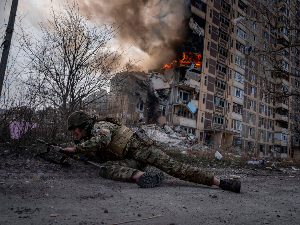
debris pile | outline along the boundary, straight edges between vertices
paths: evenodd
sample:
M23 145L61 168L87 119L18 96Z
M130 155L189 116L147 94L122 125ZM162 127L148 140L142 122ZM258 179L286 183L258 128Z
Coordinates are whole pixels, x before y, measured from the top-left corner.
M154 124L149 124L151 125L140 125L139 128L142 131L153 140L161 144L164 144L170 148L167 149L174 147L182 149L192 148L193 149L206 149L209 148L201 143L198 143L196 136L190 133L188 133L183 129L179 126L170 126L166 125L166 124L161 127L158 126ZM138 128L135 128L135 130L138 129Z

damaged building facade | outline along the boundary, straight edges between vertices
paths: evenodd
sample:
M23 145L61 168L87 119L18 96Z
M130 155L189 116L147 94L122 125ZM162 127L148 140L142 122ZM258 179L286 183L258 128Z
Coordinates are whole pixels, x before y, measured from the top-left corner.
M294 137L290 130L291 124L288 114L291 108L288 99L275 99L267 98L260 88L265 84L261 73L263 65L254 54L246 54L246 46L252 45L260 49L258 43L266 43L265 36L270 37L271 33L263 27L263 23L258 23L254 26L247 26L243 23L234 24L233 20L241 16L248 16L253 19L260 1L234 0L236 1L220 0L209 1L203 0L191 0L191 12L187 27L187 37L180 48L182 53L177 60L158 70L151 70L137 83L144 88L136 88L132 97L127 96L127 100L132 106L127 112L132 121L135 119L149 123L164 124L179 126L187 132L196 136L199 142L205 143L215 149L226 149L235 146L248 153L261 156L288 157L300 158L299 148L295 147ZM291 78L282 76L269 78L275 83L284 83L291 88L295 88L295 81ZM295 53L290 50L288 61L291 66L291 57L295 57ZM289 72L294 71L296 67L290 66ZM141 101L144 103L141 111ZM280 4L286 4L282 0Z

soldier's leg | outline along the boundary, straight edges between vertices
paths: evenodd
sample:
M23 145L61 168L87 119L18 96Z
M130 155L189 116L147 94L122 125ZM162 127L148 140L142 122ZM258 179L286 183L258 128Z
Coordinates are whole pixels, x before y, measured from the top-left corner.
M213 174L206 172L202 169L178 162L174 160L161 150L160 146L152 146L150 147L142 146L134 152L133 158L137 161L146 163L155 167L165 172L170 175L180 179L192 182L206 185L210 186L214 184L214 178Z
M118 181L125 181L130 182L134 181L132 178L135 174L139 172L144 170L146 168L146 164L137 161L132 159L124 159L126 160L110 161L107 162L101 164L107 167L108 171L99 170L99 173L102 177L115 180Z

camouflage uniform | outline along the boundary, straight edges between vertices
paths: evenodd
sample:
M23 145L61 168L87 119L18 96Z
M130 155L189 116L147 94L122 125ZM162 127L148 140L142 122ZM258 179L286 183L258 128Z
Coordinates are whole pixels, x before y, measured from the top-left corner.
M138 172L144 170L149 165L153 166L165 172L170 175L180 179L192 182L212 186L215 177L211 174L204 171L199 168L195 167L175 161L162 151L161 147L156 145L148 146L134 134L130 139L126 145L121 156L116 154L108 149L107 146L111 141L115 134L120 129L119 125L104 121L99 121L94 123L91 130L91 138L88 140L75 146L75 153L87 153L87 156L94 157L94 159L100 162L109 169L105 171L100 170L100 176L111 179L121 181L133 181L132 176Z

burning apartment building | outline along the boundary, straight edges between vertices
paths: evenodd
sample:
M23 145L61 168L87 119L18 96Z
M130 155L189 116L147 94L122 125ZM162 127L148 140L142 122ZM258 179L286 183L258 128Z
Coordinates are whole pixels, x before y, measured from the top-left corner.
M235 146L246 152L261 156L289 157L300 158L299 148L295 148L290 130L292 124L288 116L291 107L287 100L266 98L261 88L265 84L260 71L264 67L253 54L247 54L246 47L251 45L257 48L262 48L256 43L265 42L264 38L272 35L264 29L262 24L258 24L254 27L249 27L243 22L234 24L234 20L255 10L258 6L252 1L237 0L231 3L225 0L204 1L198 0L190 0L190 12L187 18L183 38L180 45L176 47L177 58L169 62L160 69L149 70L138 83L140 84L127 99L131 106L127 111L119 112L119 116L127 113L133 125L135 120L159 124L167 124L177 126L196 136L198 141L211 146L215 149ZM293 79L288 77L274 78L270 77L269 83L275 79L294 88ZM263 29L264 37L260 34ZM253 17L253 13L247 16ZM287 68L291 72L293 68ZM290 52L291 57L294 52Z

